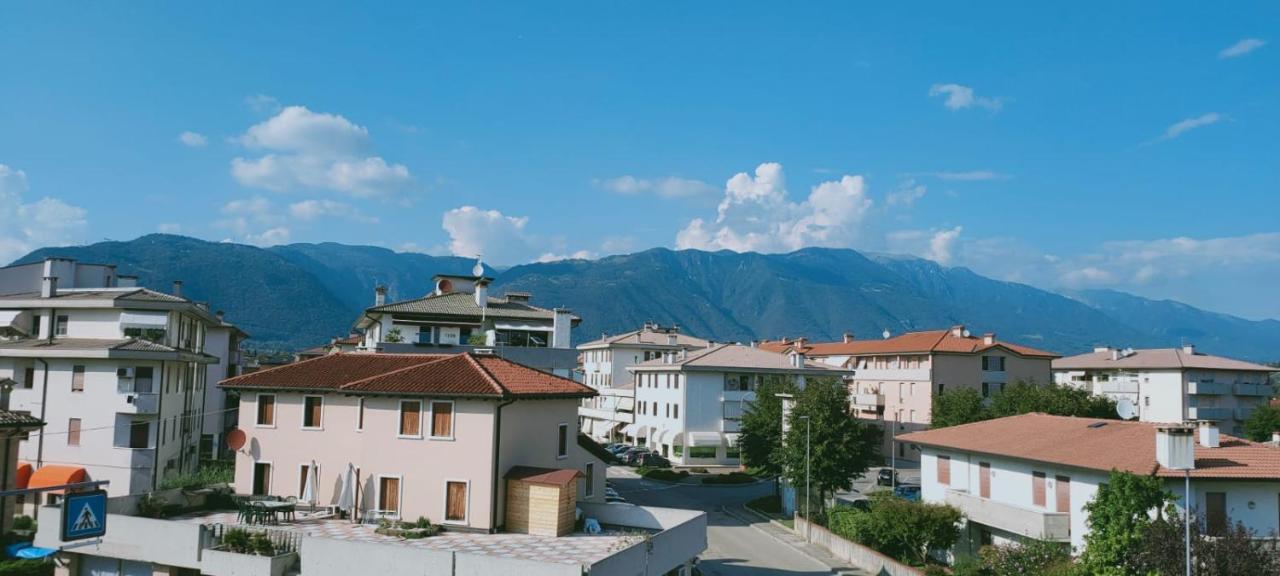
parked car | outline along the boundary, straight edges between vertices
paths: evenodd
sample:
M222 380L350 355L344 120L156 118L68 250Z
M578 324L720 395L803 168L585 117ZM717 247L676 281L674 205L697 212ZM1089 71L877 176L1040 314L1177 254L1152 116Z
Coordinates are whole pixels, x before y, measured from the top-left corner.
M638 455L635 465L653 468L671 468L671 462L666 458L654 452L649 452Z
M644 455L654 453L644 448L638 448L640 449L631 450L620 456L620 458L624 464L631 465L637 465L640 458Z
M839 497L836 501L836 506L849 507L862 511L869 511L871 507L871 501L864 497L859 497L856 499L847 499L847 497Z
M896 479L896 474L894 470L889 468L883 468L879 470L877 478L877 485L882 486L893 486Z
M604 446L605 450L611 453L617 454L619 452L631 446L621 443L611 443Z
M608 503L626 503L627 501L626 499L619 496L606 496L605 500L607 504Z
M894 495L905 500L913 502L919 502L921 499L921 487L918 485L899 485L894 490Z

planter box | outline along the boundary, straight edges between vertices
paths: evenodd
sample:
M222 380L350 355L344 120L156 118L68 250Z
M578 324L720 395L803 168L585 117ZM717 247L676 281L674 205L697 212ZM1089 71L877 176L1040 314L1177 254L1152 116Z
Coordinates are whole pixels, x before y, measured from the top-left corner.
M208 549L203 552L201 567L201 573L211 576L282 576L297 563L299 557L296 552L292 552L270 557L247 554L242 554L213 549Z

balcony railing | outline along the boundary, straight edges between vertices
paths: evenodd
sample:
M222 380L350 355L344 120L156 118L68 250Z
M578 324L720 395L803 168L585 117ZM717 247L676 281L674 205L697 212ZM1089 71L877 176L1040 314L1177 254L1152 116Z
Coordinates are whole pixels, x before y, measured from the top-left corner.
M1245 406L1241 407L1237 407L1235 410L1235 418L1242 421L1247 420L1251 417L1256 408L1257 407L1251 406Z
M880 406L884 406L885 402L883 394L873 394L868 393L864 394L854 394L853 401L854 406L860 409L870 410L874 410Z
M1038 540L1059 541L1066 541L1070 539L1070 517L1067 513L1051 512L1023 507L978 497L964 491L948 490L946 494L946 503L960 509L970 521Z
M1110 381L1101 383L1100 388L1102 393L1112 393L1135 394L1139 392L1139 383L1134 381Z
M854 377L858 380L895 380L918 381L926 381L930 380L930 369L926 368L861 368L856 370Z
M1229 420L1233 418L1233 412L1230 408L1220 407L1190 407L1188 410L1188 417L1192 420L1209 420L1218 421Z
M1262 384L1239 383L1234 385L1234 391L1236 395L1247 396L1260 396L1267 397L1273 395L1273 389L1270 385Z
M1220 395L1227 394L1231 391L1229 385L1209 380L1206 381L1192 381L1188 382L1188 393L1202 395Z

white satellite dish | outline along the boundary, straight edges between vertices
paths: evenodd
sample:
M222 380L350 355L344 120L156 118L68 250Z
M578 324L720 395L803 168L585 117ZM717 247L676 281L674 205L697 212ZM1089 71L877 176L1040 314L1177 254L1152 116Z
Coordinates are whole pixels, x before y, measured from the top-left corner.
M1120 399L1117 403L1117 413L1120 418L1124 420L1129 420L1137 416L1137 410L1132 400L1126 399Z
M483 265L481 259L478 257L475 265L472 270L474 276L478 277L482 277L484 273Z
M882 338L885 339L889 339L891 335L890 331L886 329L882 333Z

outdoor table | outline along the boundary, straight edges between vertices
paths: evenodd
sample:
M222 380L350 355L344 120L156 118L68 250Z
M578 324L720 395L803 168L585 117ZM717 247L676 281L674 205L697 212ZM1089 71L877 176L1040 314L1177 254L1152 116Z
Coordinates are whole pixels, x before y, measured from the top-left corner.
M257 501L254 505L266 510L271 516L270 524L274 524L278 523L278 515L282 513L291 513L295 511L297 503L284 501Z

